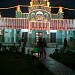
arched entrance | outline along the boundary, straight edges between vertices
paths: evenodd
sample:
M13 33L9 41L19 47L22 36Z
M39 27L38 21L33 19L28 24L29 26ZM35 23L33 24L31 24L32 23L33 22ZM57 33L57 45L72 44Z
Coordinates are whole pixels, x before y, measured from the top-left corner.
M36 36L35 34L36 38L35 37L36 42L38 42L40 36L41 38L42 36L42 32L36 32Z

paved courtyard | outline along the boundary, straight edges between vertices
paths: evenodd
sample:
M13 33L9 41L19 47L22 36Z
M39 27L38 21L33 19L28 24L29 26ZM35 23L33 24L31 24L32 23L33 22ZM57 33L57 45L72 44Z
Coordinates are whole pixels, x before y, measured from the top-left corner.
M47 57L46 58L42 58L41 60L48 69L53 72L54 75L75 75L75 71L70 69L71 68L67 67L64 65L55 60L48 56L53 53L55 49L55 47L53 48L48 48L46 49ZM32 53L30 52L34 49L31 47L26 47L25 50L25 54L29 53L28 52L28 49L30 54ZM19 51L21 51L20 49ZM35 53L35 55L36 55L36 54Z
M52 54L54 52L55 48L47 48L46 53L47 51L47 57L42 59L43 60L41 60L48 69L53 72L54 75L75 75L75 71L70 69L70 68L62 64L55 60L50 57L49 58L49 54ZM32 50L34 49L30 47L26 47L26 54L28 49Z

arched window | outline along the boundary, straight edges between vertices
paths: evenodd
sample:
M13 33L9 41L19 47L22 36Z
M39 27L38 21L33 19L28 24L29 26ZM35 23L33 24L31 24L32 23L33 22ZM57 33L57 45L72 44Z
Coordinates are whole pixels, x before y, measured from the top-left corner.
M49 16L46 12L44 15L44 21L48 21L49 20Z
M35 20L35 13L31 13L31 20Z
M43 12L39 11L36 13L36 20L41 21L43 20Z
M48 14L46 12L44 15L45 20L46 19L48 19Z

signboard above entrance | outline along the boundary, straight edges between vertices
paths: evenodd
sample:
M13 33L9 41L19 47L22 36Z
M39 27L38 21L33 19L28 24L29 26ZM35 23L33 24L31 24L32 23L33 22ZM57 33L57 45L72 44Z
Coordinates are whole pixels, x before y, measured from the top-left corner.
M38 22L30 22L30 30L49 30L49 24L50 26L49 22L42 22L36 21Z

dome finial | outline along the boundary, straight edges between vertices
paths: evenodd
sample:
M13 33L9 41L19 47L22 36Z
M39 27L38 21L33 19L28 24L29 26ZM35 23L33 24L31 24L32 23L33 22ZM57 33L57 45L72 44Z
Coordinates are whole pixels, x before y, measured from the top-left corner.
M17 7L17 11L21 11L20 6L19 4Z

